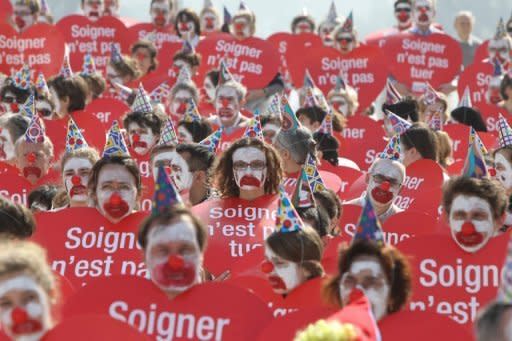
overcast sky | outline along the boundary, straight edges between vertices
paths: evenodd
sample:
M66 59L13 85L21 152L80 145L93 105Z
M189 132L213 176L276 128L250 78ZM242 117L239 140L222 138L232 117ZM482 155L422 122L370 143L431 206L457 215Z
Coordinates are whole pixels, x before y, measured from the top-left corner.
M288 31L292 18L300 12L302 8L306 7L316 20L320 21L326 16L331 0L245 0L246 4L257 13L257 36L266 37L274 32L281 31ZM461 10L469 10L476 14L476 21L475 34L485 39L492 35L499 17L503 16L506 21L512 12L512 0L438 0L438 10L437 21L443 25L448 33L453 34L453 19L456 13ZM338 14L347 15L350 10L354 10L354 23L362 38L374 31L388 27L394 24L393 9L393 0L336 0L335 3L338 9ZM149 21L149 0L121 0L121 15L141 21ZM78 10L80 0L48 0L57 18ZM222 5L226 5L232 14L238 8L239 0L213 0L214 5L222 11ZM198 11L203 7L203 0L179 0L182 6L190 7Z

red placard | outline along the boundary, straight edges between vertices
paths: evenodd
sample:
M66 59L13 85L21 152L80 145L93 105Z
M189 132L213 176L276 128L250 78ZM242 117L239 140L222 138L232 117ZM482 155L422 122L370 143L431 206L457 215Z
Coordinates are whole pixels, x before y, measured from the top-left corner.
M482 104L486 102L485 96L490 81L494 72L494 68L492 64L487 62L475 62L465 68L463 72L461 73L457 88L459 96L460 98L462 96L466 88L469 86L471 102L474 107L481 109Z
M132 43L144 39L147 35L151 33L155 35L154 45L160 50L166 43L174 43L182 40L175 34L173 26L168 26L163 28L159 28L155 27L152 23L138 23L128 28L129 35L132 37Z
M361 110L366 109L375 99L384 88L388 72L386 61L379 48L372 46L362 45L344 56L340 52L333 48L327 47L317 48L306 54L298 54L299 58L304 62L299 65L292 65L290 70L293 79L303 79L307 67L316 85L326 94L336 85L336 78L342 70L349 85L355 88L359 95L358 98Z
M32 26L24 32L19 34L8 24L4 23L0 25L0 71L8 75L21 68L25 62L30 66L34 79L38 72L43 72L46 78L48 78L58 73L61 67L64 55L64 37L55 26L41 23Z
M490 301L495 298L501 278L501 272L505 257L508 238L508 233L490 240L488 244L481 250L473 254L464 252L450 236L442 235L418 236L398 244L398 248L410 258L413 274L413 296L411 301L408 305L408 309L412 311L426 311L433 312L450 317L458 323L463 325L469 330L478 310Z
M159 53L160 58L158 58L159 63L158 67L154 72L150 73L145 82L143 82L146 89L150 90L155 88L163 82L166 81L171 87L175 84L177 76L178 76L177 69L173 67L174 63L173 58L174 55L182 49L183 43L178 41L179 42L166 43L160 48ZM202 82L198 82L195 84L202 84Z
M449 135L452 140L452 144L453 156L454 160L465 160L467 154L469 142L469 137L470 127L463 124L449 124L444 127L444 131ZM478 135L488 150L493 150L496 146L496 141L497 141L495 133L477 132Z
M254 249L262 246L264 239L275 230L275 214L277 207L278 196L272 195L266 195L250 202L239 198L230 198L207 201L192 208L192 210L202 221L206 223L209 235L208 246L205 256L205 268L217 276L232 267L234 263L241 260Z
M219 61L223 57L234 78L250 89L260 89L266 87L276 75L280 64L279 55L272 45L264 40L253 37L242 40L237 40L233 36L225 34L216 34L201 40L196 49L202 56L202 62L199 71L198 79L204 79L205 74L210 70L218 67Z
M70 62L73 70L81 70L83 62L83 56L87 53L91 53L94 58L96 67L101 70L105 69L110 59L111 49L111 43L115 43L123 53L127 53L130 45L130 36L128 31L124 24L118 19L112 16L104 16L95 22L90 21L87 17L80 15L70 15L61 19L56 25L64 37L70 49Z
M19 171L13 167L1 175L2 177L2 183L0 191L0 195L1 195L15 203L23 205L28 208L28 196L32 188L32 184L23 177L19 175Z
M272 319L271 312L261 300L243 289L223 283L210 282L194 286L171 301L149 281L139 278L114 277L91 282L88 286L78 291L76 295L69 300L64 312L69 316L73 316L85 314L97 314L108 315L117 320L130 324L138 330L154 339L167 339L178 340L189 339L244 340L254 338L258 331ZM116 290L109 290L105 288L116 288Z
M393 75L398 81L407 85L415 92L422 93L424 90L424 85L428 82L436 89L441 85L451 82L455 76L459 73L462 61L462 52L459 43L449 36L445 34L434 33L427 36L421 36L407 33L391 36L387 41L384 48L384 53L390 66L390 70Z
M113 121L117 120L121 123L123 116L127 113L131 111L126 103L116 99L110 98L101 98L93 100L89 103L85 109L86 112L93 115L101 122L104 129L106 132L111 126Z
M360 178L363 174L362 172L355 169L349 167L339 166L333 166L328 162L324 161L320 166L320 170L324 170L332 173L337 175L341 181L340 187L337 193L341 200L348 199L347 194L350 187L356 180Z
M488 48L489 40L485 40L477 47L473 61L475 63L480 62L484 60L489 58Z
M11 17L13 12L13 8L11 2L8 0L0 0L0 13L2 13L2 17L1 15L0 20L2 22L7 22Z
M52 268L68 279L77 289L92 279L122 274L138 276L146 276L146 270L142 258L142 252L137 242L137 237L139 225L146 214L141 212L130 215L117 224L113 224L108 221L94 208L69 208L54 212L48 212L37 214L36 219L38 227L32 239L47 249Z

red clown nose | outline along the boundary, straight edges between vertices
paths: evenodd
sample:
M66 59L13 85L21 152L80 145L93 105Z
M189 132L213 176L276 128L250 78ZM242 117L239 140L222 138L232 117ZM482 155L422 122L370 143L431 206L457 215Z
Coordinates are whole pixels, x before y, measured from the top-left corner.
M462 226L462 227L461 231L462 235L467 236L474 234L476 231L475 227L474 226L470 221L466 221Z
M24 323L28 320L28 316L27 312L23 309L19 307L17 307L12 310L11 315L12 320L14 323L15 324L20 324Z
M180 271L184 269L185 263L182 257L177 255L170 255L168 259L167 264L170 270L175 271Z
M119 205L122 201L122 200L121 196L117 193L113 193L110 198L109 200L111 204L115 205Z
M140 140L140 135L138 134L134 134L133 137L133 142L139 142Z
M37 157L35 153L33 152L32 152L26 155L27 162L28 161L30 163L34 163Z
M80 176L76 175L73 175L71 179L72 184L75 186L81 185L81 180Z
M384 191L389 191L390 187L390 183L387 181L385 181L380 184L380 188Z
M261 271L266 274L267 274L271 273L274 269L274 267L273 263L267 260L265 261L263 261L261 265Z
M221 102L223 107L227 107L229 104L229 99L221 99Z

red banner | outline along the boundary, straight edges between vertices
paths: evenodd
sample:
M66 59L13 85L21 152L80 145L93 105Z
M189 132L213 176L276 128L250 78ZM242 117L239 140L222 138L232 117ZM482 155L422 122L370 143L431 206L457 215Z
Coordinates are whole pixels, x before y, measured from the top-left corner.
M148 34L154 34L155 41L154 42L155 46L160 50L166 43L173 43L182 41L174 32L174 27L170 26L163 28L159 28L155 27L152 23L138 23L128 28L129 35L132 37L132 43L136 42L137 40L141 40L147 37Z
M106 132L111 126L114 120L122 121L123 116L131 110L126 103L116 99L110 98L99 98L90 102L85 109L86 112L91 114L95 116L101 123Z

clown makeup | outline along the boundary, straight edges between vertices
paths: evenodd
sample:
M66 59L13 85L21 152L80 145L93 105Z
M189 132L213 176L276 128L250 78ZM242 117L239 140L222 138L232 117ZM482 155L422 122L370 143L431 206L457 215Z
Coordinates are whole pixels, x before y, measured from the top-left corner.
M497 105L498 103L502 101L501 93L500 89L501 81L502 77L498 76L495 76L490 79L487 90L485 94L485 98L487 102L493 104Z
M319 35L322 40L324 45L327 46L332 47L334 44L334 42L332 34L336 26L334 23L331 23L326 22L322 23L319 29Z
M116 223L120 221L134 210L137 203L137 189L134 176L122 165L112 164L108 164L102 168L99 174L96 192L98 209L106 218L112 222Z
M45 154L44 145L39 143L23 143L20 149L21 154L17 158L17 163L18 168L22 171L23 175L26 179L32 183L37 182L42 176L46 175L50 166L51 159L49 155Z
M188 40L192 39L195 35L195 26L193 21L191 20L179 20L177 25L179 34L182 39L188 39Z
M68 160L64 166L62 172L63 178L63 182L71 202L80 203L86 203L88 200L87 186L91 170L93 165L92 165L91 161L85 158L79 158L75 157Z
M203 84L203 88L207 96L209 101L213 101L215 98L216 87L213 84L210 78L209 77L205 77Z
M180 59L178 59L174 61L173 65L178 71L185 66L186 66L190 69L192 69L191 65L190 65L184 61ZM180 72L176 72L177 75Z
M431 119L433 114L437 113L435 112L443 113L443 106L442 102L438 101L435 102L426 106L424 113L424 122L429 122Z
M392 204L393 201L400 191L401 185L403 180L402 175L397 165L393 161L385 159L381 159L377 165L373 169L371 173L369 173L369 180L367 190L367 192L375 208L381 208Z
M232 155L234 179L240 190L254 190L263 188L266 178L267 172L265 155L263 151L255 147L244 147L237 149Z
M171 113L177 116L181 117L185 114L187 107L187 102L192 98L192 94L187 90L183 89L177 91L171 101L170 106Z
M1 112L3 113L7 112L18 113L19 109L18 103L17 102L16 95L10 91L6 91L6 92L3 97L1 103Z
M395 18L397 19L399 28L406 28L410 26L412 18L411 17L411 5L407 3L400 3L396 5L395 10Z
M13 11L14 17L14 22L19 31L22 32L26 30L34 24L36 20L35 16L31 11L29 7L29 6L17 4L14 7Z
M415 2L413 14L415 24L420 27L428 27L432 23L434 16L435 12L432 4L430 0L417 0Z
M133 52L132 57L136 60L139 67L141 71L144 75L147 74L152 65L150 52L147 48L143 47L139 47Z
M3 161L12 161L15 156L15 151L14 144L8 129L4 127L0 127L0 160Z
M349 271L343 274L340 280L339 293L344 306L349 304L351 299L351 294L355 288L362 288L365 294L369 300L372 306L372 310L377 321L385 316L387 312L387 304L390 293L390 287L386 279L384 271L378 259L374 256L358 256L353 262L350 267Z
M310 22L306 20L301 20L296 23L294 32L295 34L308 33L313 33L312 30L312 28Z
M251 29L249 20L245 17L241 16L233 19L232 28L232 33L236 38L243 39L247 38L251 36Z
M490 39L488 46L488 53L491 60L497 59L501 64L507 64L511 59L511 47L506 39L500 39L498 40L494 39Z
M159 166L164 166L168 172L174 183L178 192L183 192L190 189L192 185L193 179L193 173L191 172L187 162L180 154L175 151L170 151L157 154L154 158L153 163L153 174L156 180L157 173Z
M105 0L104 9L103 15L108 15L118 17L119 15L119 5L117 0Z
M84 16L88 17L90 21L97 21L100 17L104 11L104 4L103 0L85 0L83 4L83 10Z
M214 32L218 30L219 28L219 19L217 15L211 11L205 11L201 17L200 19L201 27L201 32L208 33Z
M355 43L354 36L352 33L346 32L341 32L336 36L336 40L335 45L336 49L343 53L343 54L348 53L354 49Z
M503 186L509 194L512 190L512 166L509 160L505 156L502 152L497 152L495 156L494 166L496 171L496 178Z
M36 102L36 110L39 115L44 119L51 119L53 115L53 111L52 106L48 101L49 100L41 100Z
M51 327L50 304L48 296L42 287L31 277L27 275L22 274L0 282L0 318L2 330L10 337L14 340L20 340L35 341L40 339Z
M240 105L237 92L233 87L225 87L218 88L216 95L215 104L216 111L223 126L228 127L232 126L236 122L240 108Z
M266 273L267 279L272 287L274 293L281 295L287 294L301 284L304 280L303 275L301 275L301 270L298 264L284 259L275 254L269 246L265 244L265 260L262 266L262 270Z
M349 108L348 103L345 97L340 95L333 95L329 100L329 104L330 104L332 109L340 113L346 117L349 113Z
M280 130L280 126L271 123L267 123L263 128L262 131L265 142L272 145L276 137Z
M192 143L194 142L192 134L190 133L184 125L180 125L177 129L178 137L178 139L180 143Z
M133 122L128 125L129 142L136 154L140 155L144 155L148 153L152 148L158 140L158 136L154 135L152 130L145 126L140 127L137 123Z
M184 291L200 281L200 272L202 260L202 256L193 224L187 216L180 219L180 220L166 224L158 225L151 229L148 235L148 243L145 256L147 267L151 275L151 280L160 288L166 292L170 292L179 293Z
M152 21L155 26L160 28L166 26L170 19L171 14L169 10L169 5L167 1L156 1L152 3L151 8L151 15Z
M466 252L474 253L483 247L493 235L494 231L494 226L492 212L491 208L488 202L481 198L474 196L457 195L453 201L449 215L449 221L452 237L459 246Z

